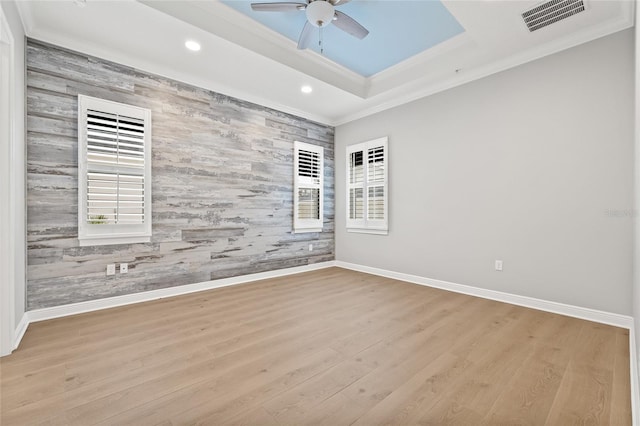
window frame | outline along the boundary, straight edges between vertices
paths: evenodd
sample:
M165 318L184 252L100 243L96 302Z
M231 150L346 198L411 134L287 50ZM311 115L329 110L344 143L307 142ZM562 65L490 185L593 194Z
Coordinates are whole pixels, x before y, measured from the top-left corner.
M323 213L324 209L324 149L322 146L310 144L298 141L294 141L294 180L293 203L294 208L293 213L293 234L303 233L322 232L323 228L324 217ZM318 219L303 219L299 218L299 189L318 189ZM313 178L300 176L300 150L318 154L319 160L319 182L311 182Z
M346 173L345 177L346 187L346 232L375 234L384 235L388 235L388 205L389 201L388 182L389 157L388 148L388 137L382 137L368 141L346 146ZM382 187L384 196L383 203L383 219L369 219L369 189ZM369 159L368 156L370 150L383 148L383 179L373 181L369 179L370 173ZM352 153L362 152L362 156L363 168L362 173L363 175L362 182L353 183L351 177L352 168L351 163ZM351 189L362 189L362 218L351 218Z
M88 246L142 243L151 241L152 232L151 159L152 138L151 131L151 110L143 108L79 94L78 99L78 238L80 246ZM88 211L88 177L89 169L87 131L87 113L88 109L110 114L115 114L144 120L144 144L143 189L144 197L143 224L92 224L87 221ZM103 169L119 173L128 168L122 165L104 165Z

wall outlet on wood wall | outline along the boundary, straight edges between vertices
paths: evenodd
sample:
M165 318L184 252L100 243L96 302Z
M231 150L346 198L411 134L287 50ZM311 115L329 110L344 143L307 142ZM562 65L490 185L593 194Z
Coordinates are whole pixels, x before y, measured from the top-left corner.
M114 264L109 264L107 265L106 274L107 276L114 275L115 275L116 271L116 265Z

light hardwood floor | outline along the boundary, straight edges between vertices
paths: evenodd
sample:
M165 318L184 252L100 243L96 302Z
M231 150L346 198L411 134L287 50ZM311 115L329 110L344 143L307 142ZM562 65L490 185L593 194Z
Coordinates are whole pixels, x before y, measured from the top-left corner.
M205 425L348 425L407 424L512 425L631 424L628 330L336 268L323 270L32 324L17 351L1 360L1 424L148 425L200 424Z

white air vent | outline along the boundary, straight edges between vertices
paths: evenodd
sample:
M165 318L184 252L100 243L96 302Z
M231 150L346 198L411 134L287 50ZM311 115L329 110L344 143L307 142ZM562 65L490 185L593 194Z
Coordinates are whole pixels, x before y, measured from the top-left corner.
M530 32L532 32L579 13L585 10L584 0L551 0L533 8L523 13L522 16Z

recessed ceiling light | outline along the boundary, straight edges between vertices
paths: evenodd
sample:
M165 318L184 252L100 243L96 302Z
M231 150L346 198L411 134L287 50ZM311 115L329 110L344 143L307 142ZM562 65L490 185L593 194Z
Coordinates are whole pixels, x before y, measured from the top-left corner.
M307 94L311 93L313 90L314 89L310 86L308 85L303 85L301 88L301 92Z
M190 50L193 51L198 51L201 49L201 45L197 42L193 40L187 40L185 43L185 47Z

